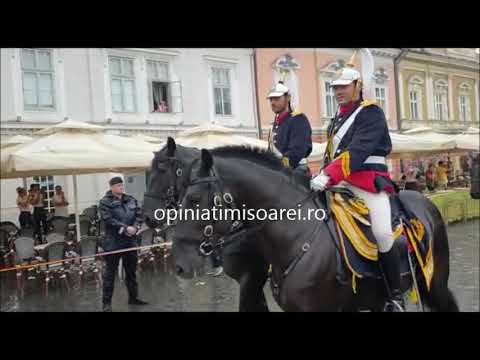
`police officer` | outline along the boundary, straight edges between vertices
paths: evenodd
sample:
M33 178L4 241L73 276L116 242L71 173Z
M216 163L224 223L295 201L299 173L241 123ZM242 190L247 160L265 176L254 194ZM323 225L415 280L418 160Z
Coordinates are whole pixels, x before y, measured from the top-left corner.
M310 124L306 116L302 113L298 111L294 111L291 107L289 88L279 81L270 91L267 97L270 102L272 110L275 114L275 118L271 132L270 132L268 141L270 150L272 150L282 157L282 161L286 167L290 167L294 172L310 178L310 171L307 165L306 157L309 156L312 150L312 142L311 138L312 132Z
M331 83L339 108L327 131L328 139L323 171L311 181L312 190L322 190L334 185L344 186L353 192L357 197L362 198L370 209L372 231L376 238L379 251L378 255L380 263L388 284L390 298L386 307L386 311L404 311L404 304L400 288L400 270L399 257L393 244L393 237L391 219L391 211L388 193L394 193L395 187L388 171L386 156L392 151L392 145L385 116L383 110L375 104L373 91L369 82L373 75L367 72L362 74L353 67L354 55L348 65L340 71L337 78ZM373 58L367 48L362 50L362 65L366 69L373 69Z
M124 193L124 187L122 177L114 177L109 181L110 189L100 201L99 208L101 219L105 224L105 235L102 246L106 252L136 247L138 244L136 235L141 226L142 220L142 215L141 210L135 198ZM103 275L103 311L108 312L112 312L111 303L114 287L115 275L118 269L120 259L122 259L126 277L125 281L128 292L130 305L144 305L148 303L138 299L138 285L136 280L137 250L131 250L126 252L104 256L106 265Z

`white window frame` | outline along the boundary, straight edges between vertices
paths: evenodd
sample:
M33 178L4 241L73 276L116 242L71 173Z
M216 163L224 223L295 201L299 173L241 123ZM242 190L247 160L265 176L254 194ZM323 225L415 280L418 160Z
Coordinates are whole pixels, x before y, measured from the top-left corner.
M446 80L441 79L436 81L435 80L434 93L434 109L435 119L442 121L447 121L449 117L448 96L448 84Z
M213 102L213 112L215 117L228 118L234 118L235 116L233 105L234 102L233 97L233 83L232 70L229 66L216 65L212 65L211 67L212 89L211 87ZM215 90L217 88L223 89L228 88L230 93L230 106L231 114L225 114L224 104L223 97L223 90L221 91L222 97L222 113L218 114L216 111ZM228 87L224 85L219 85L214 83L214 71L219 70L227 71L228 81Z
M383 85L377 85L379 84L375 85L375 98L377 102L377 103L383 110L385 114L388 114L388 93L387 86ZM377 89L382 90L383 90L383 96L384 96L383 100L384 106L380 106L380 102L378 97L377 96Z
M424 81L419 76L415 75L410 78L409 83L408 89L409 99L409 104L410 118L413 120L423 120L423 106L422 102L423 88ZM415 101L417 116L414 116L412 97L412 93L415 93Z
M171 77L170 64L168 61L153 59L145 58L146 64L146 68L148 88L148 94L149 98L148 103L149 109L149 113L153 113L157 114L153 109L154 105L153 100L153 83L155 82L168 83L168 92L167 96L168 102L168 110L166 113L157 113L159 114L167 114L172 113L171 88L170 90ZM149 63L155 63L156 69L158 69L158 64L166 65L167 69L167 78L163 79L155 77L151 77L148 70L149 68Z
M464 82L459 85L459 97L458 101L459 107L459 115L460 121L465 122L470 122L472 121L471 110L471 103L472 89L469 83L465 82ZM462 105L462 99L465 99L465 103ZM464 107L464 111L462 111L462 107L463 107Z
M334 88L330 85L333 80L333 78L326 78L322 80L323 88L322 86L323 97L324 109L323 114L325 118L334 118L338 110L338 105L336 101L333 89ZM329 96L332 102L331 104L332 106L332 114L328 114L328 106L327 106ZM327 84L329 85L329 89L331 90L331 93L327 92Z
M54 112L57 110L57 106L55 86L56 79L55 74L55 69L54 54L53 49L43 48L20 48L19 55L21 73L22 93L23 111L43 111ZM48 51L50 56L50 70L40 69L38 67L32 68L28 68L24 67L23 50L33 51L34 53L35 64L39 63L38 62L38 52L44 51ZM39 85L39 76L42 74L47 74L51 75L51 82L52 90L51 88L52 106L41 106L39 103L40 92ZM28 105L25 103L24 88L24 73L34 73L36 81L36 89L35 89L37 100L37 105Z
M131 114L138 113L137 87L135 72L136 57L116 55L108 54L107 59L109 77L110 87L111 109L112 113L119 114ZM118 111L114 110L113 101L113 95L112 80L120 80L121 82L122 111ZM125 102L124 89L123 85L124 81L133 81L132 91L133 89L133 111L127 111L125 108ZM112 73L110 65L110 60L113 58L120 60L120 75ZM123 71L123 60L128 60L132 61L132 75L125 75Z
M53 204L53 197L55 194L55 177L51 175L49 176L32 176L30 184L38 184L41 189L42 185L46 185L47 191L46 189L45 193L44 204L46 201L47 205L44 207L48 212L52 213L55 209L55 207ZM52 191L48 189L49 185L52 185L53 189ZM46 181L41 181L41 177L46 179ZM51 183L49 180L50 176L52 178L52 179ZM51 197L50 194L54 194Z

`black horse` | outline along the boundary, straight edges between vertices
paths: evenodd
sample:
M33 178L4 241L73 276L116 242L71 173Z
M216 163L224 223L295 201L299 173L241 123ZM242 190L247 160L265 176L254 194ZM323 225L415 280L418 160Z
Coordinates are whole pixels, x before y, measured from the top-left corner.
M187 185L186 174L200 154L200 150L175 144L174 140L169 137L166 146L159 151L155 153L151 168L151 173L147 190L145 194L143 208L146 224L151 228L160 228L164 230L165 238L169 241L173 240L174 226L166 226L166 220L156 220L154 214L157 209L176 209L179 202L183 197ZM243 238L223 252L223 265L225 273L239 283L240 289L239 310L243 312L264 312L268 310L263 288L268 277L268 265L255 246L251 246L247 242L257 243L256 239Z
M366 278L358 281L356 295L352 290L352 283L341 284L337 279L337 266L336 247L327 230L325 222L317 220L310 221L281 219L274 221L247 221L232 223L231 219L213 220L184 219L176 223L173 251L178 276L191 278L200 272L206 255L210 254L213 248L222 246L226 249L236 243L230 235L241 229L255 231L255 243L249 242L250 246L260 250L260 254L273 266L273 274L284 274L276 277L279 291L274 291L274 298L284 311L356 311L362 307L381 312L385 303L385 284L380 280ZM244 207L250 210L292 209L300 203L304 214L310 209L318 209L314 194L300 184L273 154L261 150L241 147L217 148L211 152L204 150L186 175L188 184L182 203L182 209L197 209L211 212L213 207ZM413 211L415 216L420 219L433 239L434 274L428 292L423 277L417 276L421 298L432 311L459 311L456 302L448 287L449 267L449 250L446 230L440 214L434 204L417 192L403 191L399 196ZM412 276L402 276L402 288L405 292L412 284Z

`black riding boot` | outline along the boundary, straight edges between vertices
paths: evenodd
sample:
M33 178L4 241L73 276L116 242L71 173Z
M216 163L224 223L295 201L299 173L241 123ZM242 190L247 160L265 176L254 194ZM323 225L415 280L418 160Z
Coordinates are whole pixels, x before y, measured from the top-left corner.
M379 252L379 259L385 276L388 284L390 298L386 305L385 310L387 312L405 312L405 306L400 287L401 282L400 267L400 261L396 246L391 246L393 247L389 251L385 253Z

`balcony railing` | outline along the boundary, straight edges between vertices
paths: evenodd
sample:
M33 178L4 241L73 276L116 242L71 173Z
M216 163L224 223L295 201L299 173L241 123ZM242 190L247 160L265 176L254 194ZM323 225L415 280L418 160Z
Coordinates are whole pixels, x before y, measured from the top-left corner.
M401 130L407 130L419 127L429 127L435 130L465 130L471 127L478 127L480 123L471 121L467 122L454 120L410 120L405 119L401 121Z

